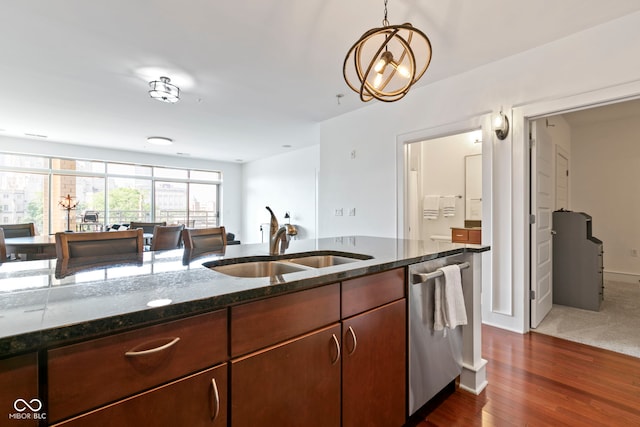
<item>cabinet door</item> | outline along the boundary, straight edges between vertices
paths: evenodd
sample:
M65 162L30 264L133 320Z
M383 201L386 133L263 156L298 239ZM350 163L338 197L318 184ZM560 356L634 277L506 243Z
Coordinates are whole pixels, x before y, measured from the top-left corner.
M320 426L340 426L340 352L339 348L340 326L337 324L231 362L231 423L234 427L249 426L307 427Z
M343 387L343 400L342 425L346 427L355 426L401 426L405 423L406 403L406 298L342 321L343 323L343 352L342 365Z
M0 361L0 416L3 420L0 424L10 426L37 426L39 417L46 412L38 393L38 370L36 353L25 354Z
M121 401L58 424L56 426L72 427L151 426L165 427L186 426L192 427L207 426L222 427L227 425L227 364L218 366Z

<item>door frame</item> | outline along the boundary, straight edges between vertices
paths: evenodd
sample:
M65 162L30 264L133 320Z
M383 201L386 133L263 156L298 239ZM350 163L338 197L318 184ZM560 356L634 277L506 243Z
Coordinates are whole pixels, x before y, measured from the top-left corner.
M640 99L640 80L609 87L547 101L541 101L529 104L514 106L512 110L513 124L513 151L512 164L515 171L519 167L524 172L513 176L513 221L512 225L513 259L512 271L514 280L514 287L520 286L520 289L514 289L515 300L518 305L517 311L522 311L523 333L531 331L530 311L531 307L530 292L532 288L530 266L531 259L530 248L531 243L529 234L530 228L529 220L532 206L535 202L531 199L530 188L531 173L530 168L529 131L529 122L535 120L554 115L592 108L636 99Z

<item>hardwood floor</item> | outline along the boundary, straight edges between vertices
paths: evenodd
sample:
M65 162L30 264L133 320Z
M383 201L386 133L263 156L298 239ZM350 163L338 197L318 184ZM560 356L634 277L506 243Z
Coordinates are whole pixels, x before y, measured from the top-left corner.
M489 385L479 396L458 389L441 402L430 414L414 417L407 426L423 427L434 426L633 426L640 426L640 359L536 333L523 335L483 325L483 357L488 360L487 373Z

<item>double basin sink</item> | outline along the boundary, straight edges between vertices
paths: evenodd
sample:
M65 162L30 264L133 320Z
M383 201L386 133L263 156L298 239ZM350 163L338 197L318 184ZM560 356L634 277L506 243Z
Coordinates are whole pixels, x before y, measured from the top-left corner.
M367 255L332 251L318 251L286 255L262 256L230 259L208 262L203 265L215 271L231 276L249 278L268 277L277 276L290 273L339 265L370 259L373 257Z

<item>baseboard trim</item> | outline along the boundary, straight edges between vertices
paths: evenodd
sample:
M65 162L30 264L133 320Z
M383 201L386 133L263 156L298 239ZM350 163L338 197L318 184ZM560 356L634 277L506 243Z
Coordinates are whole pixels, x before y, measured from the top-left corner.
M604 281L614 281L628 283L640 283L640 274L610 271L604 270Z

